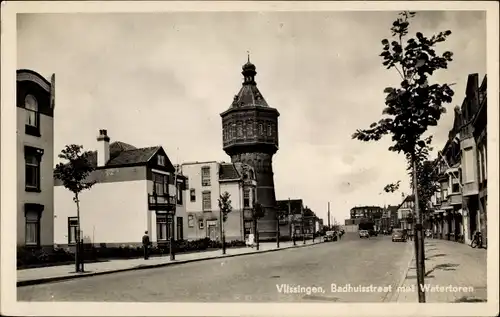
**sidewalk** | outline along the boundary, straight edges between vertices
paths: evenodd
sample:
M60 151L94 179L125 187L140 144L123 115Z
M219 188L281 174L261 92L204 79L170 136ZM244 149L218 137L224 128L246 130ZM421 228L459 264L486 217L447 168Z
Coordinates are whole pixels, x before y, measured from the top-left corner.
M125 271L152 268L191 262L213 259L276 251L293 248L308 246L315 244L321 243L322 239L317 238L314 243L309 239L304 246L303 241L296 241L297 246L293 246L293 242L280 242L280 248L276 249L276 242L271 242L261 243L258 251L254 248L228 248L224 256L221 249L212 251L199 252L182 254L176 254L176 260L171 261L169 255L158 257L153 257L147 260L141 258L137 259L112 260L104 262L92 263L85 263L85 273L74 273L75 268L74 264L68 265L56 266L17 270L17 287L22 286L46 283L63 280Z
M445 240L430 239L425 241L425 269L426 273L425 282L426 286L432 288L425 291L426 299L427 303L487 302L487 250L483 249L474 249L467 245ZM397 290L395 296L392 301L406 303L418 303L417 280L415 257L413 253L413 257L404 281L401 287ZM440 290L436 287L442 287Z

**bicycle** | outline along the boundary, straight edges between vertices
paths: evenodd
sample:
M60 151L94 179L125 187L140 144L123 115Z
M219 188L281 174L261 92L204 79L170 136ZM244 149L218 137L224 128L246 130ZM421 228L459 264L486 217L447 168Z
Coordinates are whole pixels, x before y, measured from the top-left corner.
M474 234L473 238L470 245L473 248L477 248L475 247L481 248L483 247L482 242L482 236L481 232L477 231Z

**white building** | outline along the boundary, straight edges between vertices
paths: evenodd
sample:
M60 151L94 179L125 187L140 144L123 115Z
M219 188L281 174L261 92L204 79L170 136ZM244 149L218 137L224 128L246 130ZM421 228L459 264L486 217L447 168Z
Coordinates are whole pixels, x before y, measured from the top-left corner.
M192 239L199 239L208 237L212 240L219 240L221 235L220 216L220 210L218 204L219 197L225 192L229 192L232 209L224 225L226 241L237 240L244 240L246 235L250 233L252 229L251 212L255 195L256 182L254 170L251 166L240 163L224 163L213 161L207 162L182 163L182 172L188 179L188 191L186 203L186 210L188 219L187 238Z
M138 148L122 142L111 143L106 130L100 130L97 139L99 149L91 154L91 161L97 169L89 176L89 181L93 180L97 182L91 189L80 193L80 208L81 236L85 243L104 244L108 246L135 245L141 244L142 237L147 229L153 244L160 244L170 239L171 225L171 216L167 212L175 210L175 240L184 239L184 229L187 224L185 212L185 178L181 175L177 176L177 204L175 200L175 192L174 179L175 169L161 146ZM57 245L74 245L77 227L77 212L72 193L56 180L54 189L55 211L54 223L55 227L54 240Z
M54 114L55 99L54 88L55 77L53 74L50 82L34 71L22 69L17 71L17 156L18 160L17 169L18 180L17 185L17 246L43 247L52 248L53 244L53 220L54 216L53 203L53 174Z

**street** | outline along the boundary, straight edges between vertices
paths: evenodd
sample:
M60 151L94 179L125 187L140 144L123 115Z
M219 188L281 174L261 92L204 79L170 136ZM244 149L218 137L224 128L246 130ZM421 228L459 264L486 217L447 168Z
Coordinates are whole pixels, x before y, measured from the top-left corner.
M120 302L303 302L383 302L389 297L388 286L395 290L410 259L412 249L407 243L392 243L390 237L382 236L360 239L357 234L346 234L341 241L318 244L313 246L268 253L197 262L168 267L126 272L78 279L49 284L21 287L17 289L18 301L97 301ZM366 292L331 292L331 283L340 286L386 286L385 290ZM315 292L307 292L307 288L323 287ZM302 287L302 292L293 292L294 285ZM287 289L292 291L286 294Z

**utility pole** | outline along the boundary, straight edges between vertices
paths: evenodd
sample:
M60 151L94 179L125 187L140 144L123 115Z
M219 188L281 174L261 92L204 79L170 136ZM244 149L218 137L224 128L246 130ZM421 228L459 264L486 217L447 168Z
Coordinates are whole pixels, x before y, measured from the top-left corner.
M328 202L328 229L329 231L331 227L330 218L330 202Z
M173 200L174 204L174 209L171 213L172 217L171 225L170 246L170 260L173 261L175 260L175 246L174 248L175 240L175 236L174 238L175 230L175 218L177 205L178 201L178 193L177 174L178 170L177 172L178 167L176 165L174 175L175 196Z

